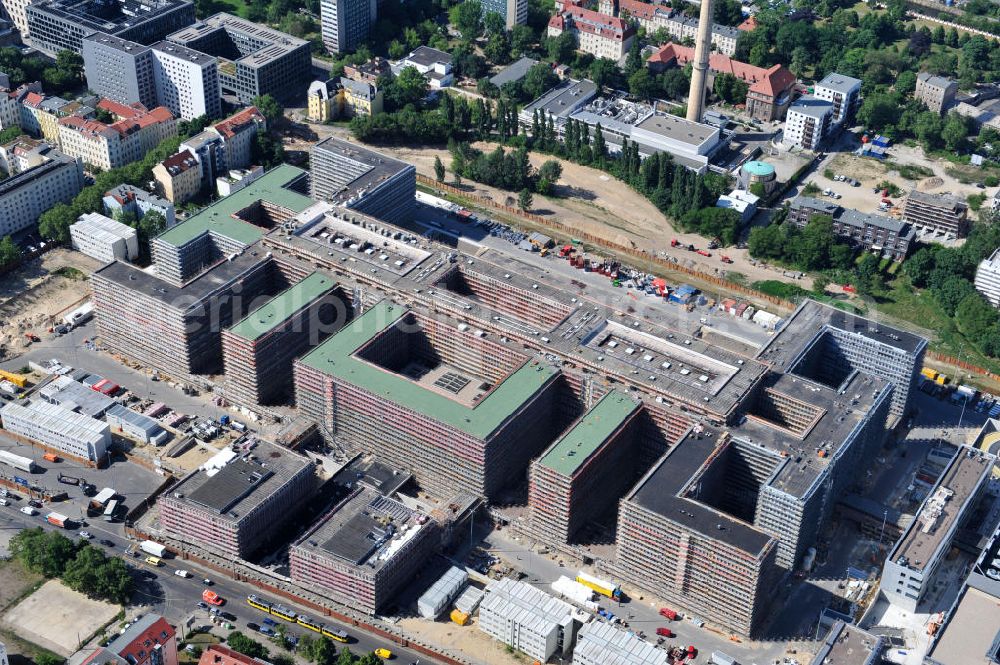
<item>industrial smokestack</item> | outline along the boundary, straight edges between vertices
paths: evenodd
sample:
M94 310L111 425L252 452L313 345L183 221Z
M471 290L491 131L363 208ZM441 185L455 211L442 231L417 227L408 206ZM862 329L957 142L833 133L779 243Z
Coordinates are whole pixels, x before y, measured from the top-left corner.
M693 63L693 69L689 93L688 106L686 118L690 121L701 122L704 108L704 102L706 91L706 80L709 63L713 20L713 0L701 0L698 32Z

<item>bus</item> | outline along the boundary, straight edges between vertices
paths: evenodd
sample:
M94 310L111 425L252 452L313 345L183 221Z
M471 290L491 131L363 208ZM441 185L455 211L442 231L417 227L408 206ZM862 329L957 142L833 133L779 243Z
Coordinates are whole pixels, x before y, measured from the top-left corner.
M113 522L119 505L118 499L111 499L107 504L103 514L104 521L109 522Z
M324 626L320 634L336 641L347 643L349 639L348 634L342 630Z
M297 624L314 631L321 634L324 627L323 623L316 621L305 615L301 614L297 616Z

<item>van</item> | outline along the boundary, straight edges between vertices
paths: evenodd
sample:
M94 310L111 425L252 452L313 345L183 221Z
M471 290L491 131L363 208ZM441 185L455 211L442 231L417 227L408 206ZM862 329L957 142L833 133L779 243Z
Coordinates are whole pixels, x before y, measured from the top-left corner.
M160 559L154 556L150 556L145 558L145 563L146 563L155 567L162 565Z
M187 578L191 577L191 573L185 570L179 569L175 571L175 575L183 578Z
M37 510L30 506L24 506L19 510L23 513L30 516L33 516L37 514Z
M374 652L376 656L384 660L388 660L392 658L394 654L390 650L383 648L377 648Z
M10 505L10 501L8 499L4 498L0 498L0 506L6 506Z

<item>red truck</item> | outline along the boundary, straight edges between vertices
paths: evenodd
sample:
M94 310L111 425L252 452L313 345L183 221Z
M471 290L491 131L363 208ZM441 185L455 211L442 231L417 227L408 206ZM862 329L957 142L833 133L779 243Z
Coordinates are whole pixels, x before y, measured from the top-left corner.
M656 628L656 634L663 637L668 638L674 638L676 634L669 629L664 627Z
M678 619L678 613L671 609L664 607L659 610L659 614L665 618L669 620L673 621Z
M675 238L671 240L671 247L677 247L681 245L681 243Z
M721 261L726 264L732 264L733 260L729 257L725 255L721 255Z
M707 257L711 257L712 256L711 252L704 250L699 250L701 249L697 250L697 254Z

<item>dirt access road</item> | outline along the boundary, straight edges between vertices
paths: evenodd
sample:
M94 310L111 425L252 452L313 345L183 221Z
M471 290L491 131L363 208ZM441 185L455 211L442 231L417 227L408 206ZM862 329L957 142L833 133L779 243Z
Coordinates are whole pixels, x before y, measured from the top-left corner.
M535 196L532 213L558 221L579 233L591 233L613 242L645 250L668 258L675 257L680 264L709 274L721 276L730 271L741 273L749 281L783 279L782 271L751 260L746 250L733 247L713 252L711 257L703 257L691 251L670 249L671 238L704 250L708 241L698 234L676 232L669 219L644 197L622 182L596 169L558 159L564 171L556 190L559 196L547 197ZM414 165L420 174L434 178L434 157L439 157L448 171L446 182L452 182L450 168L451 157L446 149L429 147L386 146L374 148ZM498 203L516 205L516 194L470 181L462 181L470 195L485 197ZM331 136L356 143L348 129L342 126L307 123L309 129L321 140ZM286 140L285 149L307 151L315 142L298 139ZM532 165L537 168L552 156L531 153ZM811 279L805 277L794 282L803 288L811 289ZM486 151L493 150L496 144L476 143L474 147ZM733 259L733 264L725 264L720 260L723 253Z

